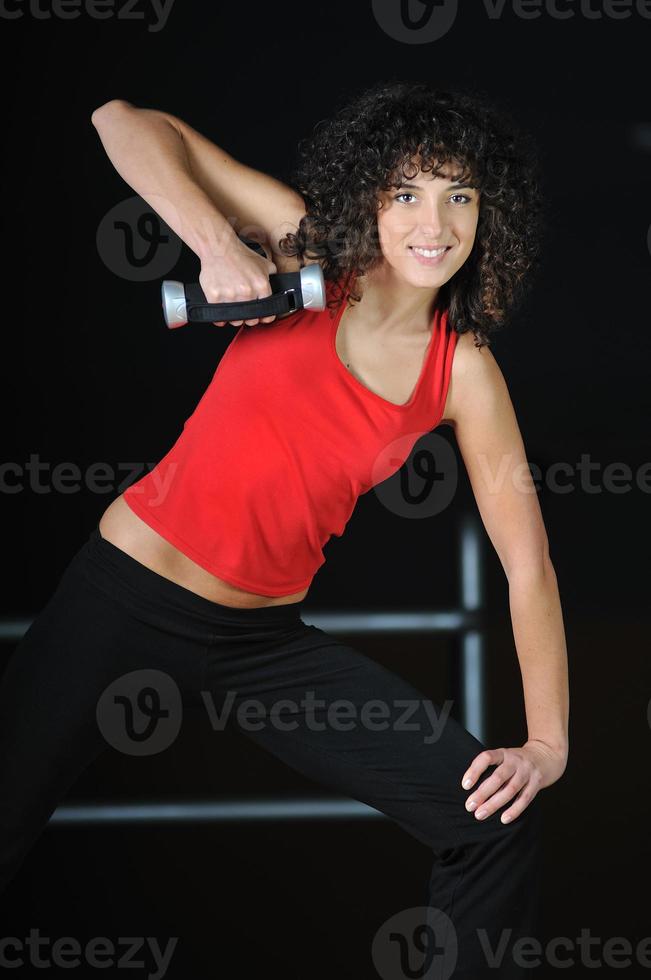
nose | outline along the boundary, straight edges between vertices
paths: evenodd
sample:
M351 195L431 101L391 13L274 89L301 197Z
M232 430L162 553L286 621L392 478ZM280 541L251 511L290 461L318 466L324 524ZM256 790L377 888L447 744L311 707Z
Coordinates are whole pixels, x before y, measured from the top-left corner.
M426 240L439 240L445 228L445 218L443 208L437 201L425 203L419 214L419 219L418 230Z

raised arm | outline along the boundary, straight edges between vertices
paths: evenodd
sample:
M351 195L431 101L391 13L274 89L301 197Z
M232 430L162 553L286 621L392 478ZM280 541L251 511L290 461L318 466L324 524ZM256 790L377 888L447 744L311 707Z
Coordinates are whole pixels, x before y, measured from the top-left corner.
M113 100L95 110L91 117L107 155L120 175L182 239L200 257L208 253L218 254L237 234L193 176L186 148L179 130L165 113L139 109L122 100Z
M201 284L210 302L243 300L270 295L268 273L298 268L297 262L280 255L277 242L287 231L295 230L304 212L303 199L286 185L272 177L241 163L176 117L161 111L136 107L124 100L115 99L96 109L90 117L109 158L117 171L202 261ZM266 260L239 242L238 234L257 239L265 245L271 261Z

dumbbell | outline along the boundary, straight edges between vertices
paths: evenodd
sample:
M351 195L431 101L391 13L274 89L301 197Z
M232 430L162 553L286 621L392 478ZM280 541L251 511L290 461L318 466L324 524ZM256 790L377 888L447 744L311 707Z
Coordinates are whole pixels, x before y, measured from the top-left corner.
M183 326L189 322L206 322L242 320L268 317L273 315L280 319L304 309L320 311L326 307L325 284L322 269L316 262L294 272L269 274L269 281L272 292L270 296L252 300L212 304L208 303L200 283L186 284L173 280L165 280L162 284L162 305L166 326L171 329ZM243 243L267 258L266 251L260 243L242 238Z

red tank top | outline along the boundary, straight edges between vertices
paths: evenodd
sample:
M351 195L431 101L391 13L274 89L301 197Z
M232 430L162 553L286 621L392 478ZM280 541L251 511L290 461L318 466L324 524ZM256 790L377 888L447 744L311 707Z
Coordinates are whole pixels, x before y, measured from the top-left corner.
M241 325L222 357L207 388L171 449L150 472L126 489L123 496L135 514L199 566L238 587L264 596L284 596L306 589L325 559L322 549L332 535L341 536L359 496L395 473L409 456L417 439L437 426L442 418L458 334L448 326L447 311L436 313L420 377L407 404L396 405L368 389L349 372L336 353L335 336L346 302L345 295L335 311L305 311L265 324ZM327 298L332 296L332 283L326 282Z

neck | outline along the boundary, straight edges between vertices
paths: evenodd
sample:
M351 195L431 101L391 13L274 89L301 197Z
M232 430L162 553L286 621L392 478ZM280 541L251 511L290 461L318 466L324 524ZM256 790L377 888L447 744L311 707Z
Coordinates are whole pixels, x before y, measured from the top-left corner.
M439 292L439 287L418 287L397 276L390 266L385 264L357 279L363 297L348 313L359 308L359 313L363 314L364 328L374 333L413 334L429 331L434 313L434 308Z

